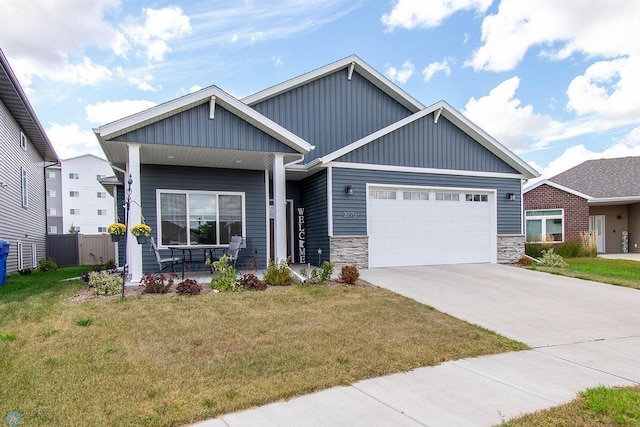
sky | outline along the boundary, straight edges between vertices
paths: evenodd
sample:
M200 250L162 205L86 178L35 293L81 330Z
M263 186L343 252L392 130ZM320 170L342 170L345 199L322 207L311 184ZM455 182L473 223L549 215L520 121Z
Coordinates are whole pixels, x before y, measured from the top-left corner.
M548 178L588 159L640 155L640 44L640 1L548 0L111 0L0 0L0 44L56 150L61 159L89 153L104 156L91 129L214 84L238 99L355 53L426 106L443 99Z

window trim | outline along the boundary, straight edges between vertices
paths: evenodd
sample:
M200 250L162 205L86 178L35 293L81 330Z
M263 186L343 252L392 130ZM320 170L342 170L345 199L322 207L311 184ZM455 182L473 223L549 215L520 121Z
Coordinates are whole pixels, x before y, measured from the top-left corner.
M36 268L37 266L37 245L36 243L32 243L31 245L32 251L32 268Z
M25 151L27 151L27 147L28 143L27 144L28 139L22 130L20 133L20 147Z
M549 244L547 243L556 244L563 243L565 240L565 210L562 208L551 208L547 209L535 209L525 210L524 218L525 243L538 243ZM547 236L546 229L546 219L561 219L562 223L561 232L562 230L562 236L560 241L550 241L546 240L536 241L531 241L527 240L528 233L527 232L527 220L540 220L542 225L541 231L543 236ZM560 211L560 214L552 215L527 215L528 213L533 212L540 212L542 211Z
M26 168L22 167L21 168L21 191L22 207L24 208L28 208L28 173Z
M58 234L58 227L56 226L49 225L47 228L47 233L50 234Z
M16 243L17 261L17 269L20 270L24 269L23 242L18 240Z
M161 198L161 194L182 194L186 195L186 207L185 217L188 228L189 220L189 194L195 194L216 195L216 222L219 226L219 203L217 197L221 195L226 196L241 196L242 226L242 235L243 239L247 239L246 230L246 192L222 191L196 190L156 189L156 220L157 228L155 236L158 248L166 249L169 245L164 245L162 241ZM189 233L187 233L187 246L189 243ZM197 248L202 245L190 245L192 247ZM217 239L220 235L218 228ZM227 246L224 244L220 244L221 247Z

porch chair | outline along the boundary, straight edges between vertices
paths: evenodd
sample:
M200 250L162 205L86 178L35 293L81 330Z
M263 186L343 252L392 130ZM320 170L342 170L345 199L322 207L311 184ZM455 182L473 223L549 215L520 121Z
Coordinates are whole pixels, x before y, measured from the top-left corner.
M230 260L230 264L235 268L240 249L244 239L240 236L232 236L231 240L228 247L223 252L221 256L214 260L219 260L222 256L227 255Z
M171 267L171 272L175 272L174 265L182 263L182 258L178 257L161 258L158 248L153 237L148 237L151 245L151 250L154 252L156 261L158 263L159 269L155 274L162 272L165 268Z

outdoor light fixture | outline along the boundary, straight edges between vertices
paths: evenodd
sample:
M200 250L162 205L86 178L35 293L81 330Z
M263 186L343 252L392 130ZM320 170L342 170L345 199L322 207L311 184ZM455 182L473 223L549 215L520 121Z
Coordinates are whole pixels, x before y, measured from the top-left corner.
M353 186L349 185L345 186L345 193L348 195L353 195L354 193Z
M509 200L515 200L515 194L513 193L506 193L506 199Z
M622 217L623 216L619 215L617 217L618 220L622 219Z

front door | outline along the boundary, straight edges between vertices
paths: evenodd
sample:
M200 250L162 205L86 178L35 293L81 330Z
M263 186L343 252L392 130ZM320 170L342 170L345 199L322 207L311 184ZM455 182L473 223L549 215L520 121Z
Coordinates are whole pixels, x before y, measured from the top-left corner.
M595 239L598 253L604 253L604 227L605 217L606 216L602 215L589 216L589 231L590 235L595 236Z
M293 241L292 237L293 231L292 224L293 204L292 200L286 200L286 219L287 241L287 257L291 260L293 260ZM274 213L273 200L270 200L269 210L270 226L270 260L274 260Z

